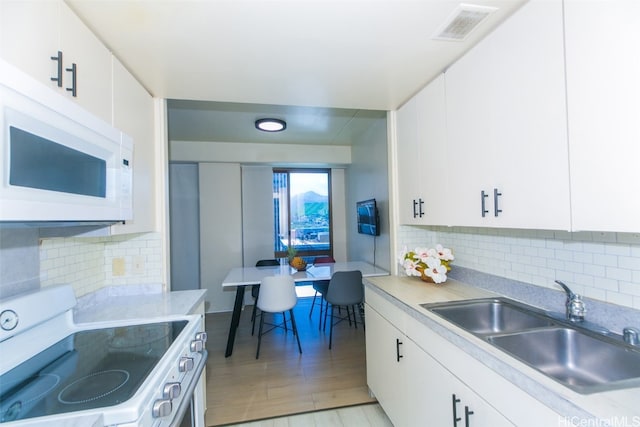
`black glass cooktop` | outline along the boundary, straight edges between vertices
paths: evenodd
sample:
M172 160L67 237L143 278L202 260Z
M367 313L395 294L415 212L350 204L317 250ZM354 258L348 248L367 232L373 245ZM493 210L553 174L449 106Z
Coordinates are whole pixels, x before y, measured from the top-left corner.
M186 325L188 321L177 321L90 330L74 333L11 370L0 376L0 423L29 418L110 406L122 403L131 398Z

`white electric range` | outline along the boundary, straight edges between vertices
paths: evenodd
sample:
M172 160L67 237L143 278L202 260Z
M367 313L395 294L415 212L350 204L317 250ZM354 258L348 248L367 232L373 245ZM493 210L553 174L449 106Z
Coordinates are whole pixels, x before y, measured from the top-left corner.
M79 324L73 322L73 310L76 300L71 286L59 286L0 301L0 424L10 426L114 426L123 427L204 426L203 371L207 356L203 318L199 315L167 316L146 321L114 321Z

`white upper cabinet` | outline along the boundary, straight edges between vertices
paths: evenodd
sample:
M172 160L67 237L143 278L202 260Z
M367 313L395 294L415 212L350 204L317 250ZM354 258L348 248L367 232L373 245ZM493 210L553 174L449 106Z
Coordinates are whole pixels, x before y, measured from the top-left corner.
M420 162L418 153L419 147L417 132L417 101L415 96L399 109L396 114L396 130L397 140L396 140L398 188L399 218L402 224L420 224L419 209L419 201L422 196L418 184L419 178Z
M398 170L398 187L401 223L419 225L447 225L447 219L447 154L445 96L444 76L440 75L402 107L397 114L397 149L398 161L401 166Z
M531 0L451 67L445 73L449 178L450 225L570 230L569 180L564 67L562 2Z
M0 4L0 56L40 81L70 98L89 111L109 123L112 121L111 98L112 85L111 78L111 54L97 38L62 1L27 1L3 0ZM58 68L59 61L50 59L58 56L58 50L63 55L60 70ZM50 79L61 78L62 86L58 87L57 82ZM75 87L75 97L72 91Z
M640 27L636 19L640 14L640 2L633 0L588 1L578 0L565 0L567 79L571 182L572 226L573 230L588 230L630 232L640 232Z
M160 211L156 186L157 177L160 173L156 170L157 152L154 131L154 102L152 97L124 67L118 60L113 58L113 126L119 129L132 138L134 142L133 169L133 219L122 225L116 225L112 227L112 234L118 234L148 232L156 230L156 212Z
M111 101L112 91L112 56L110 52L100 41L69 8L66 4L62 3L60 7L60 49L63 53L64 73L64 80L63 85L67 93L84 108L108 122L112 121L112 105ZM74 97L68 89L74 87L76 93ZM75 66L75 71L68 70Z
M152 97L84 24L64 2L43 0L29 1L0 0L0 56L62 95L76 102L86 110L120 130L129 138L133 139L133 220L98 231L114 234L149 232L157 230L156 213L161 211L162 196L157 184L161 181L162 171L156 167L161 162L159 153L161 148L155 143L155 130L154 101ZM58 74L57 62L50 58L62 51L62 87L58 87L57 82L50 80ZM73 84L72 72L66 70L76 65L76 97L68 90Z
M50 78L57 75L57 63L51 60L51 57L56 55L59 47L59 14L60 2L43 2L12 0L2 0L0 4L0 56L36 79L53 88L58 86Z

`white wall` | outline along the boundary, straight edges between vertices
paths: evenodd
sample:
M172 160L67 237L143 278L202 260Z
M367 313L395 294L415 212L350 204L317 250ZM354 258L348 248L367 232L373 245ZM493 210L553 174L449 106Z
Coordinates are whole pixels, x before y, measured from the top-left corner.
M236 290L222 290L221 283L231 267L242 267L241 175L240 165L232 163L199 163L200 179L199 183L200 191L200 230L201 288L208 290L205 299L205 308L207 312L227 311L232 309Z
M347 170L346 224L347 228L348 256L349 260L361 260L373 263L384 269L389 270L391 259L390 251L388 159L387 150L387 122L386 118L374 119L368 130L356 138L352 146L352 163ZM374 237L357 233L356 208L356 201L375 198L380 216L380 236Z
M324 145L290 144L242 143L231 143L207 141L203 142L181 141L170 141L170 161L224 162L231 162L245 164L276 164L317 165L321 164L346 165L351 163L351 147L347 146Z
M273 259L274 249L273 239L274 233L273 192L273 175L271 166L257 166L245 165L241 167L242 173L242 232L243 266L253 266L259 259Z

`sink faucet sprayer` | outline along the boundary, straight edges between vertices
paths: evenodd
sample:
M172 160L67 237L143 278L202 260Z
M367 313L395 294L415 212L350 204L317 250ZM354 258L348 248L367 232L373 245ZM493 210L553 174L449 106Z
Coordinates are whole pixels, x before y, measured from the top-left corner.
M580 296L572 292L564 283L559 280L555 280L555 283L559 284L564 290L567 295L566 304L565 302L566 310L566 317L568 321L575 322L583 322L586 313L586 309L585 305Z

